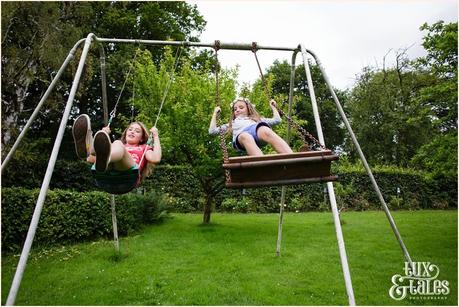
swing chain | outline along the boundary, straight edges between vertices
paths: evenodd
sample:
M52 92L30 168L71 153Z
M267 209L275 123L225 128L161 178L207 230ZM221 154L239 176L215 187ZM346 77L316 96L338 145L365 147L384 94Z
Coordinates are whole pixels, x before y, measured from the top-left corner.
M216 102L217 106L221 108L220 85L219 75L220 65L218 59L218 51L220 48L220 41L216 40L214 46L215 51L216 69L215 68L216 88ZM229 163L229 156L227 147L225 141L225 132L221 128L219 132L220 140L220 146L222 150L224 163ZM230 171L225 168L225 175L226 183L231 183L231 178ZM221 123L220 112L216 114L217 126L221 127Z
M252 42L252 49L251 49L254 54L257 64L257 65L259 69L260 75L264 89L265 95L269 102L271 96L272 95L270 95L266 80L265 80L260 63L257 56L258 47L256 42Z
M110 118L108 122L107 126L110 126L113 120L116 116L116 110L125 87L129 77L132 69L135 64L135 61L137 56L139 52L139 48L137 48L134 55L132 62L129 66L128 72L127 73L123 84L121 89L114 107L110 113Z
M276 106L276 108L281 116L285 117L290 125L296 129L299 133L299 135L304 144L306 145L309 143L306 139L306 137L310 139L312 142L323 150L329 150L323 145L312 135L304 128L295 122L294 122L292 118L285 114L281 109Z
M172 83L174 81L175 75L179 62L179 60L181 56L183 48L179 46L176 51L175 56L175 60L172 71L170 74L170 77L166 86L161 102L156 118L154 125L155 128L160 117L161 112L166 99Z
M305 145L308 146L308 142L306 137L310 139L315 145L319 146L323 151L328 149L324 146L313 136L304 128L295 122L294 122L292 118L287 115L275 104L276 111L277 110L281 116L286 118L290 126L295 128L299 134L299 136ZM252 51L254 54L259 70L262 82L264 86L265 93L269 101L270 97L268 87L262 71L262 69L258 59L257 54L258 47L256 42L252 42Z

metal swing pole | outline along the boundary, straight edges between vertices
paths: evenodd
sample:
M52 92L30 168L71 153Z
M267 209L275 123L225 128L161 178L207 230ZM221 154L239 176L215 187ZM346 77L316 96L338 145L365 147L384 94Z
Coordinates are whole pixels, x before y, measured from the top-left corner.
M410 256L401 236L396 226L395 222L390 213L390 211L386 203L377 183L369 166L361 148L346 116L342 107L334 91L327 75L320 62L317 56L311 51L307 50L308 53L312 55L316 62L333 97L335 104L346 127L359 154L361 160L372 183L374 189L382 205L388 220L396 238L398 241L404 255L406 261L413 267L413 264Z
M82 74L85 62L94 34L90 33L86 38L84 48L81 55L80 60L65 108L50 158L37 201L25 242L13 280L6 303L6 305L13 305L15 301L17 294L23 275L36 231L43 206L56 161L67 123L80 78Z
M41 108L48 97L54 88L61 76L63 72L69 63L74 57L76 51L79 46L85 39L81 39L76 43L70 51L54 78L35 109L33 113L22 130L20 134L1 165L1 174L3 172L10 160L13 155L30 127L32 123L38 115Z
M278 236L276 250L276 255L279 257L281 254L282 229L283 223L283 217L284 207L286 192L286 186L282 186L281 195L281 201L279 215L278 232ZM289 97L288 102L289 100L288 111L288 116L291 117L292 110L293 96L294 89L295 71L295 63L298 50L295 50L292 55L291 70L289 90ZM288 123L286 140L287 144L290 142L291 127Z
M118 234L117 224L115 199L115 195L111 194L110 197L111 206L112 216L113 232L114 236L114 240L115 250L118 255L120 251L120 250Z
M337 240L341 262L349 305L355 306L355 301L350 272L345 247L344 238L342 232L339 214L337 207L336 199L332 182L327 182L327 186L334 223ZM319 140L321 144L325 145L317 103L313 86L311 74L307 58L306 50L303 45L300 45L301 52L303 57L304 66L307 79L310 96L312 105L316 128Z
M100 56L101 76L102 98L104 114L104 124L107 125L108 123L108 103L106 87L106 73L105 54L103 46L100 44L99 48ZM110 200L112 219L112 225L114 240L115 252L119 255L120 249L117 224L116 209L116 203L114 194L110 194Z
M106 70L105 53L104 48L101 43L99 46L100 59L101 77L102 101L103 103L104 117L104 124L107 125L108 123L108 107L107 88L106 83L107 85L106 78Z

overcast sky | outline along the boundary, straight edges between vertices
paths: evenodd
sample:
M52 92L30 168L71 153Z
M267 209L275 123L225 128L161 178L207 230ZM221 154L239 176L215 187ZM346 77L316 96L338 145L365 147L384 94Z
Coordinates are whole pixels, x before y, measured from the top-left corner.
M392 49L386 58L386 65L393 63L396 50L410 47L407 54L412 58L426 55L421 45L423 34L418 28L425 22L431 24L437 21L453 22L457 21L457 0L343 0L251 1L213 1L200 0L186 2L197 5L199 11L207 22L206 28L201 37L203 43L212 43L215 39L224 42L250 43L254 41L261 45L269 46L294 47L301 43L308 49L314 51L321 61L334 87L342 89L352 86L355 80L355 76L361 72L362 68L369 65L381 67L383 57ZM228 68L240 65L239 82L253 82L259 75L257 64L251 51L221 50L218 55L223 66ZM263 69L270 66L275 59L291 61L291 52L284 52L261 50L257 53ZM302 63L302 58L298 54L296 63Z

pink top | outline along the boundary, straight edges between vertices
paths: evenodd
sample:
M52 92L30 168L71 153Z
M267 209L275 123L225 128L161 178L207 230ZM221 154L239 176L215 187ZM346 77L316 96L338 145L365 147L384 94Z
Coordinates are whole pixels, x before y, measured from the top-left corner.
M144 155L144 152L154 149L152 147L145 144L134 146L128 144L124 144L125 147L131 156L134 161L139 167L139 171L141 171L145 165L147 161L145 157L142 162L142 165L139 165L143 155Z

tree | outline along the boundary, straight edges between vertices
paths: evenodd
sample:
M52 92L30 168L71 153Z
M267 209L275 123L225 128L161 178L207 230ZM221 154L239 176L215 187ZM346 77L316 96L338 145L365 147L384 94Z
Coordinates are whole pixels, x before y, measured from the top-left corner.
M458 98L457 93L457 74L458 56L457 23L444 24L441 20L431 26L425 24L419 29L429 31L423 39L423 46L427 52L427 57L419 58L415 63L419 69L432 75L435 79L431 85L424 87L421 91L420 102L429 107L430 107L435 117L435 127L442 133L447 133L451 131L457 131L457 102Z
M318 66L314 65L310 65L311 74L313 82L315 94L321 120L322 128L327 148L337 149L341 147L344 142L344 138L345 132L341 124L341 120L332 97ZM300 124L316 138L318 138L314 119L312 109L311 99L309 95L309 89L306 77L304 65L302 64L295 67L295 77L293 107L294 119ZM279 96L284 103L284 111L287 112L287 104L290 82L291 66L285 61L281 62L275 61L272 66L268 68L267 72L273 76L272 86L272 90L274 94ZM345 92L334 89L342 105L345 101ZM293 142L297 146L302 143L298 138L296 133Z
M2 9L2 141L3 149L15 137L20 127L29 116L50 83L53 76L67 54L78 39L82 37L83 29L72 25L73 16L68 14L68 8L67 3L50 2L38 4L30 2L2 2ZM54 93L46 106L47 110L37 121L37 123L51 124L50 116L56 116L57 110L62 107L63 94ZM89 20L89 16L80 15L82 22ZM63 81L57 87L62 89Z
M73 45L80 39L85 37L91 32L101 37L132 38L166 40L197 40L206 23L195 7L183 2L113 2L2 2L2 146L5 150L30 115ZM97 47L91 49L75 101L74 113L88 113L98 123L102 123L101 103L95 103L101 101L100 72ZM78 61L74 60L70 65L33 126L29 136L54 138ZM106 47L109 104L113 105L123 83L128 65L132 58L137 46L126 44L111 44ZM163 51L161 47L144 47L150 51L155 63L159 63ZM119 111L126 112L129 106L127 102L132 92L127 89L120 102ZM64 139L64 144L70 143L70 139Z
M406 166L413 166L433 171L433 166L444 157L445 147L455 154L457 140L457 23L447 25L440 22L432 26L424 25L421 29L430 31L424 38L424 45L428 56L411 61L406 57L406 50L400 50L395 53L396 63L394 67L373 68L368 66L363 70L350 94L346 109L349 114L355 132L360 143L370 162ZM449 168L456 170L458 162L448 158L445 162ZM348 143L346 148L350 151L352 145ZM434 148L439 149L436 154ZM425 154L430 150L430 155Z
M415 63L416 67L430 76L433 82L420 90L419 101L422 105L429 109L433 124L432 128L436 130L436 137L422 147L421 147L412 160L412 166L428 170L435 176L457 176L457 143L457 121L458 115L457 111L458 91L457 85L458 79L457 69L458 59L457 23L445 24L441 21L430 26L426 23L419 29L428 31L423 40L423 45L427 52L427 56L419 59Z
M438 136L428 143L420 147L411 161L412 165L430 172L433 178L446 177L450 177L457 178L457 147L458 145L457 134L451 133Z
M365 154L371 163L388 164L403 166L407 166L417 149L428 141L433 135L427 109L417 102L417 89L426 85L429 81L428 76L411 71L407 61L397 67L379 71L375 69L367 68L359 77L356 85L353 89L346 109L350 116L353 129ZM352 145L348 144L347 148L350 153L352 150ZM355 153L351 156L355 157Z
M209 223L214 198L224 187L222 166L222 153L219 147L219 138L208 134L209 122L216 103L215 94L216 90L215 79L211 69L212 63L205 64L201 70L192 69L191 60L183 59L181 69L175 72L174 78L161 112L157 125L160 132L163 151L163 164L184 165L192 165L195 177L199 179L201 186L196 188L201 190L203 194L204 223ZM175 60L169 49L157 69L154 64L148 51L144 52L138 60L135 73L136 97L133 102L139 110L138 119L143 121L149 125L153 125L156 120L161 101L171 77ZM221 71L220 76L220 93L223 106L234 99L236 88L236 76L235 71ZM222 107L222 118L229 118L229 109Z

